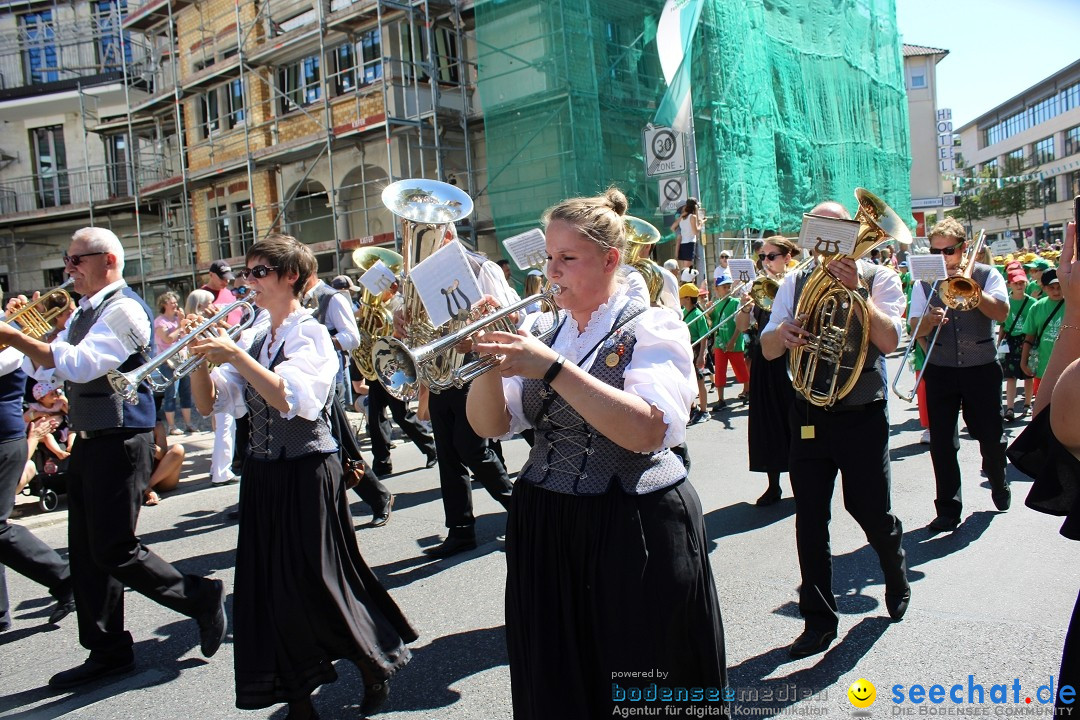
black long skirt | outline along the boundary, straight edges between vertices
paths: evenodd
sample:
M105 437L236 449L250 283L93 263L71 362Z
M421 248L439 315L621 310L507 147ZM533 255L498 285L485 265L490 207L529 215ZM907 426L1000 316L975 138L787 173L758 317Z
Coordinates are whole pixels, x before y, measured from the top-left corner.
M582 497L553 492L519 481L515 486L507 523L506 546L507 563L506 622L514 718L543 720L611 717L620 700L644 700L654 706L696 704L685 699L660 702L664 689L699 688L712 705L722 706L726 677L723 631L717 594L709 561L701 504L689 481L645 496L626 495L617 486L602 496Z
M341 467L336 455L313 455L288 461L267 462L247 459L243 473L233 609L236 704L241 709L255 709L308 697L318 686L336 680L333 661L346 658L356 663L369 681L387 679L412 657L404 644L416 640L417 634L360 555L341 479Z
M749 456L749 470L753 472L787 472L791 437L789 424L787 420L790 408L794 401L795 393L788 375L786 354L773 360L764 359L759 345L754 345L751 352L751 369L749 387L748 440Z

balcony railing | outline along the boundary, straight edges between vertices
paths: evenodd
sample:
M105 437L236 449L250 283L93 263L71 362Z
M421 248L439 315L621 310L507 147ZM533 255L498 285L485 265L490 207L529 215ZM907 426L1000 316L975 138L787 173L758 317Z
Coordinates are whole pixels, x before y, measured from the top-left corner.
M88 168L60 171L13 178L0 183L0 211L4 215L41 210L123 201L134 194L129 166L123 165L99 165Z

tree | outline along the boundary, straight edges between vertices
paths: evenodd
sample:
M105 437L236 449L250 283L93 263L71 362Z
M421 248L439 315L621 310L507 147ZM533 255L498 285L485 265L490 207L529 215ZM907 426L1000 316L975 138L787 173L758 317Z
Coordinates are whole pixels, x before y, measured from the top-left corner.
M1000 177L1002 181L1000 185L992 183L985 192L987 208L992 215L1006 219L1015 218L1017 227L1017 236L1022 244L1023 236L1020 219L1021 215L1034 207L1032 188L1035 182L1029 179L1034 168L1032 160L1017 156L1007 156L1002 166Z
M992 187L991 179L996 177L990 168L985 168L976 174L973 170L965 165L962 155L958 154L955 161L958 177L956 188L958 203L955 208L944 213L948 216L962 221L966 224L969 234L973 234L973 226L976 221L990 215L988 190Z

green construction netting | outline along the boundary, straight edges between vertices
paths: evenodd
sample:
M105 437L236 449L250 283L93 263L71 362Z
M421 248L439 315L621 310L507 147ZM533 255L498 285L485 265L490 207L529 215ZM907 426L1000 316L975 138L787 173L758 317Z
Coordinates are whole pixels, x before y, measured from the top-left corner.
M797 232L803 213L822 199L837 199L854 210L853 188L864 185L880 196L904 218L910 218L910 152L904 76L893 0L706 0L694 47L694 112L701 201L709 216L708 231L735 235L746 229ZM479 100L484 113L488 193L499 239L536 226L543 209L568 196L597 193L612 182L625 190L632 212L660 226L658 180L645 175L641 132L652 117L666 87L657 56L655 29L664 0L483 0L475 6Z

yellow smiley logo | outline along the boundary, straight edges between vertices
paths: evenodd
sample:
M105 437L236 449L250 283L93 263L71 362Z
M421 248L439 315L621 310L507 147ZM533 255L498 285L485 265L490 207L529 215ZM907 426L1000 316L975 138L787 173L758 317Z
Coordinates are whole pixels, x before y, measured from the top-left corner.
M875 702L876 698L876 689L874 685L865 679L861 678L851 685L848 690L848 697L853 706L857 708L867 708Z

